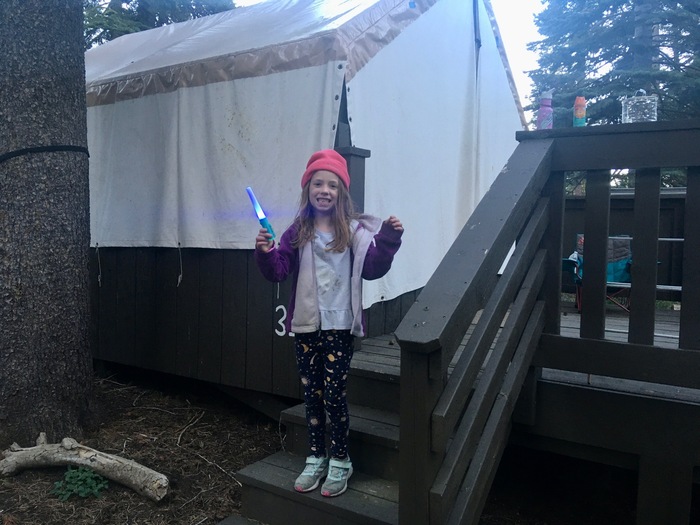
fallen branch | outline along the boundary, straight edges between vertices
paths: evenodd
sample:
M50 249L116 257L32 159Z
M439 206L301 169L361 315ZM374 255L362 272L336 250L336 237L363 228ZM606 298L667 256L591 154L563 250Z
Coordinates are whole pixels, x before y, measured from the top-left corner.
M104 477L130 488L138 493L158 502L167 495L169 487L169 481L167 477L134 461L101 452L80 444L72 438L64 438L60 444L46 444L46 435L42 432L37 440L37 446L24 448L15 443L3 452L4 459L0 460L0 476L11 476L25 469L66 465L87 467Z

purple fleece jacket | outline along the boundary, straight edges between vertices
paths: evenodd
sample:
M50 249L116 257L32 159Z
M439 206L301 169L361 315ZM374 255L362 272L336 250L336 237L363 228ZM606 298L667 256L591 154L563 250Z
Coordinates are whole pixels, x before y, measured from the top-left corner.
M260 270L264 277L273 282L280 282L293 275L292 291L285 324L287 330L299 333L313 332L320 329L313 258L310 242L298 249L292 248L292 241L297 235L296 227L292 225L283 233L278 246L267 252L255 251L255 259ZM364 336L364 322L362 308L362 279L373 280L382 277L390 270L395 253L400 249L402 232L397 231L377 217L362 214L354 224L355 228L352 244L352 260L351 294L354 319L351 331L355 336Z

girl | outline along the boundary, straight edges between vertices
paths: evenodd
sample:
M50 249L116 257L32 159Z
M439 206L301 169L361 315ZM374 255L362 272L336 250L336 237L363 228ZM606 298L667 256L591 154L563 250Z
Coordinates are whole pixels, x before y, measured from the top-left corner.
M347 448L349 420L346 392L347 377L354 348L354 336L365 336L362 314L362 279L377 279L386 274L401 243L403 225L394 215L385 221L368 215L355 215L349 192L350 179L345 159L333 150L322 150L311 155L301 181L302 189L299 210L292 224L284 233L277 246L265 228L261 229L256 238L255 259L263 275L270 281L279 282L292 275L294 279L287 319L287 329L294 332L296 358L304 394L310 453L304 470L295 482L294 489L301 493L314 490L326 475L321 491L323 496L332 497L342 494L353 471ZM330 421L330 459L326 454L326 415Z

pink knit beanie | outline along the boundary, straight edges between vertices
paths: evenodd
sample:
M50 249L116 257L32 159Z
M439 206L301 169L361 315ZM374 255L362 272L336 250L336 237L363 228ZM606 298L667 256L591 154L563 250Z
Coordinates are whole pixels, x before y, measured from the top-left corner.
M325 149L317 152L311 155L304 173L301 180L301 186L304 187L311 178L314 172L321 170L326 170L331 172L338 176L345 186L349 189L350 183L350 177L348 172L346 160L338 153L331 149Z

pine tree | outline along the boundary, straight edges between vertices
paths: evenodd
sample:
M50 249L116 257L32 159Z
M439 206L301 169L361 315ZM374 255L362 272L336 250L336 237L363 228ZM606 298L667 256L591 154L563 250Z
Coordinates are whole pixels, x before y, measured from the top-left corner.
M230 0L132 0L128 1L114 0L84 0L85 28L84 32L86 49L111 40L123 35L157 27L172 23L180 22L229 10L234 8L234 2Z
M78 439L90 415L92 376L92 358L89 341L89 195L84 60L81 37L83 16L80 4L72 1L20 0L1 0L0 5L0 44L4 56L0 63L0 150L4 157L0 163L0 352L0 451L14 441L26 447L45 431L50 442L57 442L68 436Z
M700 3L696 0L679 2L666 0L544 0L545 7L535 20L543 39L530 44L530 48L540 54L539 69L529 72L535 86L531 109L537 109L539 93L553 88L554 127L572 126L572 108L575 96L585 96L588 102L587 115L588 124L621 122L621 101L641 90L658 96L658 121L700 117Z

